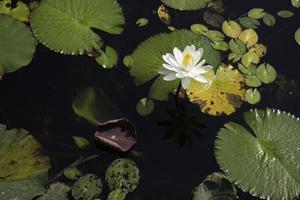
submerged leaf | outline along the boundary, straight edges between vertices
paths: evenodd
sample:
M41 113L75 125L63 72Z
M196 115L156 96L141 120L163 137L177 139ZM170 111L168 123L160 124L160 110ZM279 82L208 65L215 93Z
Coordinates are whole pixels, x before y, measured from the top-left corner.
M136 111L142 116L145 116L151 114L154 109L154 104L152 100L147 98L143 98L137 103L136 107Z
M192 191L192 200L233 200L237 199L237 192L233 184L234 183L231 183L229 179L221 173L216 173L216 172L206 177L204 181Z
M180 0L182 1L174 0L161 0L163 3L172 8L180 10L195 10L203 8L212 0L196 0L198 1L190 0Z
M208 24L216 28L220 28L222 24L225 20L220 14L214 13L209 11L205 11L207 12L204 12L203 17L204 21Z
M0 170L0 199L7 200L15 199L30 200L37 196L42 194L46 191L45 187L47 183L48 170L50 167L49 159L41 154L41 146L28 132L22 129L18 129L6 130L6 126L1 124L0 127Z
M36 37L40 42L54 51L66 54L74 55L88 53L92 52L94 50L100 50L102 43L100 37L91 28L97 29L114 34L120 34L124 28L120 27L124 24L124 19L122 11L118 4L113 0L89 0L89 4L84 0L43 0L40 4L38 8L33 11L30 22L33 31Z
M71 190L69 186L68 186L63 183L58 182L51 185L47 192L42 196L37 199L38 200L69 200L68 196L68 192Z
M72 136L74 143L81 149L87 149L85 148L89 147L90 143L89 142L86 138L76 136Z
M225 128L222 128L219 132L215 144L215 153L217 161L221 168L230 179L243 190L264 199L281 200L290 200L294 199L300 195L300 156L299 152L300 146L300 124L299 119L288 113L282 112L278 110L268 110L253 110L245 113L244 118L247 124L252 130L248 130L242 126L232 122L225 124Z
M113 190L120 189L124 191L130 192L134 191L137 186L138 186L140 177L139 174L139 170L135 163L131 160L127 159L117 159L108 167L106 173L105 178L110 190Z
M31 61L35 52L36 42L31 32L27 26L20 22L9 16L0 14L0 33L1 37L0 44L0 80L4 74L13 72L19 69L24 66L28 65Z
M92 200L99 197L102 191L103 185L102 181L101 180L97 175L93 174L88 174L78 179L74 184L72 188L72 196L77 200Z
M216 116L224 114L229 115L236 111L236 109L240 107L243 101L245 93L244 84L245 84L243 75L237 70L231 67L220 66L217 71L215 76L212 81L210 85L201 83L196 81L191 81L190 87L187 90L187 95L190 102L198 104L202 112L207 113L210 115Z
M149 97L158 100L168 100L168 94L177 88L179 82L178 80L170 81L164 81L161 75L157 73L161 69L164 62L162 56L167 53L172 53L174 48L177 47L183 50L185 46L194 44L196 48L203 48L203 59L205 59L207 63L215 67L217 67L220 63L220 53L212 48L209 40L202 36L196 35L192 31L184 30L177 30L171 33L165 33L154 36L145 41L139 45L132 55L133 60L133 64L130 68L130 74L135 77L135 82L138 84L143 84L149 81L154 78L156 79L153 84L151 88L149 93Z

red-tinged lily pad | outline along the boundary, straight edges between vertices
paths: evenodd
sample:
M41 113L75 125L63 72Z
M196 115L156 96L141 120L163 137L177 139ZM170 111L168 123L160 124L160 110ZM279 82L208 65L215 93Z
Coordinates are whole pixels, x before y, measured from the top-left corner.
M110 147L116 150L123 152L125 152L129 150L136 144L137 138L136 130L132 124L128 119L124 118L120 118L120 119L111 120L103 123L99 123L98 126L98 130L95 134L95 137L96 141L102 144Z

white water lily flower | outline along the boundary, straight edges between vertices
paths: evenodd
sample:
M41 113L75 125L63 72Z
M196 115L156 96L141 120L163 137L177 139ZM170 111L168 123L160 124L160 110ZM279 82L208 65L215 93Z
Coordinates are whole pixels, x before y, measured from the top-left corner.
M159 74L164 75L163 79L167 81L171 81L177 79L181 79L182 88L187 89L190 83L190 78L203 83L207 83L210 81L206 77L202 75L212 69L213 67L209 65L205 65L205 59L201 60L203 53L203 48L196 50L194 45L186 46L183 52L176 47L173 50L173 54L169 53L162 56L163 59L166 63L163 64L163 68L158 71Z

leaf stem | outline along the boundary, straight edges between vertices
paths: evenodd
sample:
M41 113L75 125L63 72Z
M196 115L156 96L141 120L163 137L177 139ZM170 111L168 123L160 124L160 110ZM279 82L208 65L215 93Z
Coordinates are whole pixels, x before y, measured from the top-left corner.
M182 115L181 111L180 98L179 96L182 85L181 87L181 82L180 80L178 87L177 86L175 97L176 109L179 117L183 116Z

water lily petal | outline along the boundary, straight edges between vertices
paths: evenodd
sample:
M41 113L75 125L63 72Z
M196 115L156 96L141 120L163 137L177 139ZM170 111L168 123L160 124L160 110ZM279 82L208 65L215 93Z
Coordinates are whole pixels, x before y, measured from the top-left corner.
M187 77L186 77L182 79L181 82L183 89L187 89L190 83L190 79Z
M163 67L167 69L172 72L181 72L182 70L182 69L176 66L171 65L167 64L163 64Z
M200 49L194 52L193 55L193 66L196 66L199 61L201 60L203 53L203 48L200 48Z
M204 83L208 83L209 81L207 78L201 75L199 75L195 77L192 78L199 82Z
M172 71L168 69L164 68L161 69L157 72L162 75L166 75L170 73L172 73Z
M163 60L167 63L174 66L179 66L178 61L177 63L176 59L172 54L168 53L167 54L162 56Z
M185 77L184 73L176 73L176 77L180 79L184 78Z
M183 54L176 46L173 50L174 55L177 63L180 64L182 63L183 58Z
M167 75L163 78L163 79L167 81L171 81L177 79L176 74L177 73L171 73Z
M207 72L212 69L213 69L213 67L209 65L202 66L200 65L196 67L191 70L191 73L195 75L198 75L203 74Z

